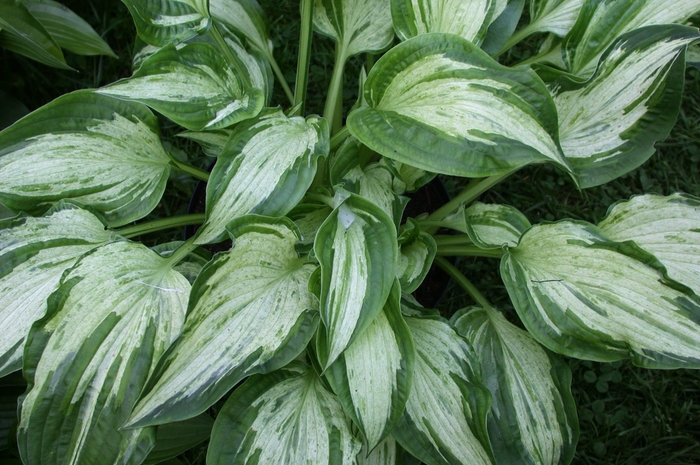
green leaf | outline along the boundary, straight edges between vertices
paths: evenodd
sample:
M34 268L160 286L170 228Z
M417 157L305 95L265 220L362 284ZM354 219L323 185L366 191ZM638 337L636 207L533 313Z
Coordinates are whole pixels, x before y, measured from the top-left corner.
M434 32L455 34L479 46L485 37L496 7L496 0L391 0L391 10L394 27L400 40L405 40L423 34Z
M159 202L170 172L170 157L163 148L158 135L157 118L145 107L135 103L126 103L85 90L65 95L40 108L0 133L0 201L14 210L40 214L57 201L68 198L74 199L102 214L112 227L121 226L146 216Z
M145 42L151 45L162 47L172 43L182 42L205 32L211 25L208 0L122 0L129 10L133 18L139 37Z
M530 3L530 23L521 30L518 31L515 37L521 39L537 32L548 32L560 37L565 37L574 25L583 5L586 0L532 0Z
M418 224L413 220L409 219L406 225L407 227L398 238L399 246L399 254L397 266L397 276L401 285L402 292L407 293L412 293L421 285L431 267L437 251L437 246L432 236L424 232L421 232Z
M188 131L177 134L177 136L197 142L201 146L204 153L208 156L216 158L221 154L232 132L232 129L220 129L218 130L196 131Z
M490 55L495 55L504 45L509 38L512 37L514 31L520 20L524 6L526 0L494 0L494 8L491 23L488 28L486 36L481 44L481 48Z
M59 46L74 53L82 55L107 55L117 59L118 57L109 46L86 21L62 4L51 0L21 0L33 16L42 24Z
M466 222L466 232L473 243L482 249L499 249L504 245L511 247L517 246L520 237L531 225L529 221L522 213L512 206L475 202L463 211Z
M362 197L346 193L347 198L337 197L338 205L318 231L314 247L321 269L321 317L323 324L318 333L317 344L319 359L324 369L330 366L338 357L370 324L383 308L396 277L397 247L396 230L392 220L382 210Z
M101 247L84 256L61 280L61 286L50 298L46 317L37 322L30 333L25 352L24 374L30 385L21 405L18 441L24 463L47 465L67 463L140 463L152 447L155 437L155 428L121 430L157 360L180 333L185 315L190 286L185 278L171 269L172 263L140 244L129 242L116 242Z
M680 106L684 84L686 46L700 38L697 28L664 25L646 27L622 36L603 56L596 72L586 84L560 81L562 85L555 93L554 100L559 112L559 131L561 147L578 177L583 188L601 185L638 167L655 152L655 143L666 138L674 125Z
M21 369L25 338L33 323L46 313L46 300L57 288L63 272L74 265L79 256L114 239L113 233L105 230L105 224L94 215L71 204L64 203L55 208L42 218L34 218L22 216L0 222L0 293L3 297L0 306L0 377Z
M575 404L570 391L571 381L571 371L563 362L543 349L528 333L509 323L500 312L492 308L471 307L457 312L451 320L459 333L473 344L481 365L485 384L491 392L493 401L489 418L489 436L497 463L505 465L515 464L548 465L568 464L572 460L578 438L578 421Z
M280 109L269 109L255 119L237 126L217 161L207 185L206 213L207 220L199 231L196 243L201 244L220 241L225 238L226 224L233 219L250 213L273 216L285 216L302 198L314 179L318 158L327 156L329 149L329 135L326 121L316 116L287 118Z
M313 12L313 23L316 30L322 34L332 38L339 44L345 58L364 52L380 52L391 46L394 36L391 20L391 10L388 0L315 0Z
M556 143L556 108L543 82L530 70L525 68L511 69L500 65L470 42L454 35L433 33L421 35L400 44L389 51L372 67L365 85L365 98L369 105L350 112L347 125L352 135L370 148L387 157L431 172L468 177L481 177L502 174L531 163L553 162L566 169L567 165Z
M569 71L585 79L594 72L600 56L617 38L625 33L644 26L677 23L681 23L700 10L700 6L696 0L602 0L585 2L577 21L565 40L563 47L563 55Z
M700 332L700 301L690 290L667 278L664 269L655 258L631 242L614 242L595 226L583 222L563 221L558 223L533 226L523 235L517 248L504 255L501 264L501 275L518 314L529 331L539 342L554 351L568 356L599 361L611 361L630 358L636 365L653 368L700 367L700 348L697 343Z
M247 80L237 74L215 47L205 43L193 43L178 49L172 45L162 49L146 59L132 77L118 81L95 92L118 98L137 101L147 105L188 129L196 131L203 129L221 129L257 115L264 104L264 95L262 90L248 87L243 83Z
M209 438L213 427L214 421L211 417L205 414L201 414L193 418L178 422L170 423L158 426L156 434L156 442L154 447L143 462L144 465L153 465L174 458Z
M370 451L389 435L394 426L403 413L410 390L414 363L414 349L411 334L401 314L400 305L401 288L396 282L383 309L372 322L339 357L326 372L328 380L341 402L345 411L359 428L366 440L366 447Z
M245 377L255 373L267 373L287 364L304 349L315 331L318 323L318 301L308 290L309 278L316 266L298 257L294 247L298 238L289 220L245 217L233 225L234 246L230 251L218 254L202 271L193 286L188 317L183 333L163 358L144 396L135 409L129 426L144 426L186 419L202 412L213 404Z
M345 415L337 398L324 387L321 380L312 369L301 363L295 362L281 370L262 376L254 376L233 393L217 417L207 455L207 465L237 464L334 465L355 465L355 457L360 450L361 444L351 433L349 420Z
M256 0L209 0L211 15L215 21L222 23L241 35L258 51L267 57L271 57L272 47L267 28L265 13Z
M0 47L13 51L50 66L68 70L73 70L66 63L62 51L56 41L46 29L30 12L24 4L17 0L0 0Z
M406 317L406 321L412 333L416 350L416 357L412 387L404 414L393 433L397 441L409 452L429 465L491 465L492 461L486 428L486 417L490 402L489 391L481 384L479 364L473 349L452 327L439 317L425 318Z
M331 208L325 205L310 204L302 203L293 209L287 216L292 219L299 230L301 239L300 244L307 246L312 246L318 230L332 211Z
M611 208L606 217L598 226L614 241L633 241L660 261L667 270L669 277L691 288L696 294L700 296L700 220L698 213L700 202L697 198L682 194L675 194L665 197L654 195L637 196L628 201L618 203Z

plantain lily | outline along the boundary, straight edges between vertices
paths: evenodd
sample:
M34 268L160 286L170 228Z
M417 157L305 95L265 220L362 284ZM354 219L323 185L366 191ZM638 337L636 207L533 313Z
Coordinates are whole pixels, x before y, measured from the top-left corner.
M583 189L616 179L644 163L673 127L680 108L688 48L700 42L700 31L683 23L700 10L697 0L301 0L301 43L294 93L274 57L265 10L256 0L123 0L134 20L140 45L132 75L98 89L76 91L45 105L0 132L0 213L0 263L0 376L22 370L29 387L17 400L17 445L24 465L160 463L209 438L207 464L293 464L566 465L572 461L579 433L570 372L559 355L598 361L629 360L648 368L700 368L700 200L688 193L640 196L618 202L598 225L567 219L534 225L512 205L478 203L477 197L524 166L550 163ZM61 67L61 47L85 53L112 53L77 20L58 26L56 4L48 0L0 0L0 44ZM445 256L478 256L500 261L500 274L522 326L511 323ZM206 213L148 221L175 170L206 181ZM304 114L313 30L336 42L335 65L323 116ZM446 318L412 298L433 265L443 268L476 303ZM452 201L409 219L403 213L412 193L438 175L453 175L469 181ZM183 129L177 136L196 142L215 162L210 174L165 150L155 111ZM356 106L342 116L343 72L350 56L370 54ZM202 226L188 241L148 247L135 240L150 232L193 224ZM548 33L539 55L518 67L502 54L523 39ZM273 74L288 100L273 101ZM228 241L213 258L202 248ZM529 22L515 30L523 8L529 7Z

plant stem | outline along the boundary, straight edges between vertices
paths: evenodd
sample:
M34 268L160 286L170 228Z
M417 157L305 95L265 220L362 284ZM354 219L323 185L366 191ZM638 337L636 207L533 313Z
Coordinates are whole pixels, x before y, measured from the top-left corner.
M183 172L187 173L200 180L207 182L209 178L209 173L205 171L193 166L186 163L181 162L171 157L170 163L174 168Z
M335 149L345 141L350 135L350 133L347 127L348 126L344 126L334 134L330 141L330 145L331 151Z
M500 259L503 255L503 251L500 249L483 249L477 246L471 245L447 245L443 246L438 246L437 253L438 256L462 256L477 257L496 258Z
M332 209L335 209L334 200L333 198L325 195L319 194L308 193L307 195L306 193L306 198L310 200L314 200L318 202L322 203L328 206Z
M477 304L485 308L492 308L492 306L471 281L464 276L461 272L448 261L441 257L435 257L435 263L456 281L472 298Z
M238 77L240 78L244 88L249 88L253 86L249 78L247 69L241 61L231 50L218 28L215 21L210 29L211 34L218 47L222 50L227 60L238 72Z
M341 127L335 127L335 114L337 110L338 100L342 98L342 88L344 69L346 59L344 46L340 44L336 44L335 62L323 115L327 122L332 126L331 131L331 135L334 135Z
M302 23L301 27L300 46L298 58L297 71L293 101L293 106L302 103L301 110L301 114L304 115L304 106L307 91L309 67L311 52L313 17L313 12L314 0L301 0L301 19Z
M198 246L194 242L196 236L194 236L189 239L177 249L176 249L168 259L168 263L170 266L174 266L182 260Z
M512 171L507 173L484 178L476 179L472 180L460 193L447 203L431 214L425 219L429 221L440 221L450 214L456 211L462 204L469 203L483 193L509 176L516 171Z
M518 43L526 38L532 34L532 28L533 24L531 23L511 36L506 43L498 53L494 55L494 59L498 57L507 51Z
M294 106L295 104L295 99L289 86L279 66L272 53L268 53L268 59L272 69L278 81L282 87L291 105ZM302 113L303 115L303 108Z
M457 235L437 235L433 237L438 247L442 246L453 245L473 245L473 243L469 237L465 234L461 234Z
M139 224L116 229L115 232L128 239L145 234L173 228L191 225L197 225L203 223L205 219L205 213L200 213L198 214L193 214L183 215L157 220L147 222Z

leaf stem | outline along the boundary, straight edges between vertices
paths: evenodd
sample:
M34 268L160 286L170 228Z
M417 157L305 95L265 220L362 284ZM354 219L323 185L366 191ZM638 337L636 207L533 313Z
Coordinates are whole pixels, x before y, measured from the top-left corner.
M477 246L471 245L447 245L443 246L438 246L437 253L438 256L462 256L477 257L496 258L500 259L503 255L504 252L500 249L483 249Z
M187 173L200 180L207 182L209 178L209 173L194 166L179 161L173 158L171 158L170 162L171 166L180 171Z
M171 255L167 260L168 265L175 266L195 249L198 247L194 243L196 236L193 236L184 243L177 249Z
M283 73L280 68L272 53L268 53L268 60L275 75L278 81L282 87L291 105L294 106L295 104L295 99L289 86L285 78Z
M450 214L454 212L463 204L472 202L480 195L515 172L515 170L507 173L484 178L474 179L456 196L451 200L431 214L425 219L428 221L440 221Z
M458 235L437 235L433 236L437 246L458 245L473 245L473 243L469 237L465 234L460 234Z
M306 99L309 69L311 54L313 15L314 0L301 0L301 21L300 46L298 58L297 71L293 101L294 105L302 104L301 109L301 114L304 115L304 106Z
M330 145L331 151L335 149L345 141L351 135L347 127L348 126L344 126L334 134L330 141Z
M342 87L345 61L346 63L345 48L340 44L336 44L335 62L332 76L326 101L323 116L331 127L331 135L333 135L340 129L340 125L335 121L337 108L339 99L342 99Z
M157 220L147 222L139 224L116 229L115 232L128 239L145 234L156 232L163 230L190 225L197 225L203 223L205 220L205 213L199 213L197 214L193 214L183 215Z
M494 55L494 59L498 57L529 36L534 33L532 25L536 23L531 23L511 36L506 43L499 52Z
M480 305L485 308L493 308L492 306L471 281L464 276L459 270L448 261L441 257L435 257L435 263L456 281L460 287L466 291L478 305Z

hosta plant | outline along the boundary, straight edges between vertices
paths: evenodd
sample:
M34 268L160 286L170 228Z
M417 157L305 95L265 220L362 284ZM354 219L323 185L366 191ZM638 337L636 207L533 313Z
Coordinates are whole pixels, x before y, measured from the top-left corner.
M581 190L616 179L643 164L672 129L681 103L687 48L700 40L700 32L686 23L700 8L694 0L300 0L301 33L294 89L288 86L272 52L265 12L255 0L125 0L138 32L133 75L103 87L66 94L0 132L0 202L17 214L0 221L0 376L21 371L28 388L17 400L16 444L24 464L137 464L164 461L208 438L208 464L570 464L578 437L576 410L570 391L571 373L560 355L595 361L628 360L647 368L700 368L700 200L686 193L621 198L598 225L568 219L533 225L514 206L478 202L479 196L526 165L551 164ZM206 212L151 221L143 219L159 204L173 169L206 181ZM442 267L475 303L449 316L421 306L412 296L432 266ZM308 72L313 31L335 41L335 64L322 115L306 114ZM495 308L446 256L486 257L500 262L500 275L516 312ZM464 179L463 189L444 205L411 218L403 214L413 192L440 174ZM162 144L156 112L182 128L179 136L196 141L216 161L210 173L170 154ZM356 104L343 116L343 73L349 58L368 54ZM135 239L156 231L195 224L200 228L189 240L148 247ZM522 63L507 62L505 52L535 33L540 51ZM233 245L212 257L205 247L228 240ZM274 101L273 86L282 88L288 100Z

